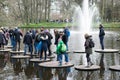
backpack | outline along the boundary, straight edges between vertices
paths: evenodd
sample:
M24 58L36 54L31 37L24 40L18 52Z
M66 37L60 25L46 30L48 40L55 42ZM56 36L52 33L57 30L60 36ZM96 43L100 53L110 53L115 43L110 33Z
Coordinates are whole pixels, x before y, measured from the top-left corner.
M65 43L61 44L60 52L64 53L65 51L66 53L67 48L65 44L63 44Z
M41 41L37 44L36 49L38 51L40 51L41 50L42 42Z
M36 39L38 40L36 41L40 41L41 40L41 36L42 35L38 34Z
M95 44L93 40L91 38L89 42L89 47L91 48L95 47Z
M60 54L66 52L67 48L65 44L64 45L63 41L60 41L57 46L56 51L57 54Z
M102 36L103 35L105 35L105 33L103 29L101 31Z

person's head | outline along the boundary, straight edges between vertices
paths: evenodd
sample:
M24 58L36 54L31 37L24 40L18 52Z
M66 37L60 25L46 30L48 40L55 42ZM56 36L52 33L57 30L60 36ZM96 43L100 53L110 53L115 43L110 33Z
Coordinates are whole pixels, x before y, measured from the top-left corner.
M41 32L44 31L44 27L41 27L40 30Z
M60 36L63 36L64 34L63 30L62 32L61 30L59 33Z
M93 36L86 33L84 36L86 40L87 39L90 37L91 37Z
M99 29L103 28L102 24L100 24L99 27Z

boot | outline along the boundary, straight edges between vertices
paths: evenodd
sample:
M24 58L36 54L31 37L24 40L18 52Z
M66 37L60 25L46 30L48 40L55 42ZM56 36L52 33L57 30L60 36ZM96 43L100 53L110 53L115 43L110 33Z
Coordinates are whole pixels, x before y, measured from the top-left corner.
M90 62L87 62L87 66L85 66L86 68L90 67Z
M89 62L90 66L94 65L91 61Z

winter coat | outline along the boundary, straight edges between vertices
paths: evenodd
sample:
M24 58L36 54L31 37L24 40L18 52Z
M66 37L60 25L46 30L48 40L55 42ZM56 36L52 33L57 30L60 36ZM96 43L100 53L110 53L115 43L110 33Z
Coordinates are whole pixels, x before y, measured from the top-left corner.
M90 41L90 37L87 37L84 45L85 47L85 52L88 54L92 54L92 48L90 48L89 43Z
M47 51L48 45L47 47L48 43L47 45L48 36L44 33L42 33L40 39L41 42L42 40L41 50L43 50Z
M15 41L20 42L21 38L20 40L20 36L23 36L21 32L20 32L17 28L14 32Z
M52 44L51 39L52 41L53 37L49 32L46 32L47 37L48 35L48 40L47 41L48 45L51 45Z
M27 32L24 37L23 39L23 43L26 44L30 45L31 43L32 45L32 35L31 37L30 33Z
M104 37L105 33L103 28L100 28L99 35L99 37Z
M62 37L62 42L63 40L64 44L67 44L68 40L68 37L64 34Z

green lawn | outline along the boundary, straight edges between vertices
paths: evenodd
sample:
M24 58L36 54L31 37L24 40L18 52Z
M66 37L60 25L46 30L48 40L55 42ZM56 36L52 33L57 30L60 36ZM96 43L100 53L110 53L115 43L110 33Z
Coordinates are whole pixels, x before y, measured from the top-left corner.
M21 27L26 28L30 27L28 28L33 27L35 28L42 27L52 28L50 27L55 28L60 28L68 26L71 26L73 24L71 23L63 23L51 22L42 22L38 24L35 24L23 25Z
M72 23L64 23L50 22L42 22L38 24L32 24L26 25L22 25L21 28L34 28L32 27L36 28L41 27L54 28L62 28L67 26L71 27L69 26L72 26ZM112 22L110 23L102 23L103 26L107 28L112 27L120 27L120 22ZM94 25L94 27L99 27L98 23L97 25Z
M120 29L120 22L113 22L109 23L103 23L103 26L106 27L114 27L112 28L116 27L119 27Z

